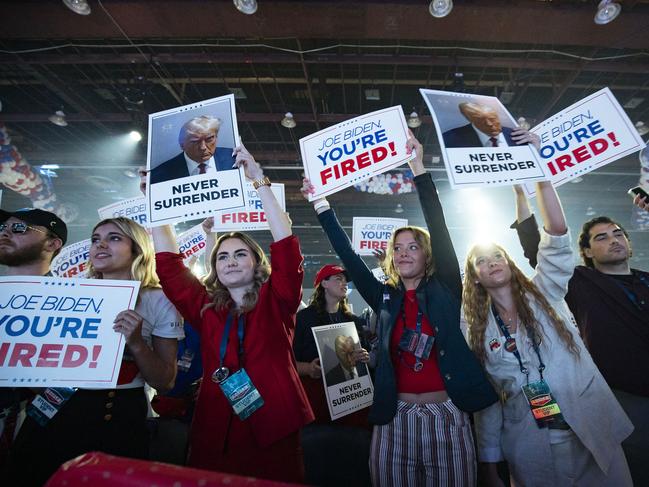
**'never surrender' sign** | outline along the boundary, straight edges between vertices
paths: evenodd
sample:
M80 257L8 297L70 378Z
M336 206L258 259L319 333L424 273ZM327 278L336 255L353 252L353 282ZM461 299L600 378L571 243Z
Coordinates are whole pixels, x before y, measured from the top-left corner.
M405 152L408 130L401 106L395 106L367 114L341 123L300 139L300 148L306 176L314 186L316 192L308 195L310 201L332 194L375 175L405 163L413 157Z
M71 279L25 276L0 276L0 387L62 387L113 388L116 384L125 343L123 335L112 330L114 318L121 310L134 309L140 285L137 281Z

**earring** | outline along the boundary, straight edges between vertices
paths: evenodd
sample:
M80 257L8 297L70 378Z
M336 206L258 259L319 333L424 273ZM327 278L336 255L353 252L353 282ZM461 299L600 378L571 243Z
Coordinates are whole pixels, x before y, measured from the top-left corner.
M476 284L480 284L479 280L475 280L474 283Z

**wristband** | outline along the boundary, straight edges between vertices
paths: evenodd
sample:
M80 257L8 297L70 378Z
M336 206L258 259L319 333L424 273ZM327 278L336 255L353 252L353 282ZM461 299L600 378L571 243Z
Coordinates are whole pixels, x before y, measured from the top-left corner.
M316 202L313 207L316 211L323 208L330 208L330 204L329 203L326 199L322 199L322 200Z

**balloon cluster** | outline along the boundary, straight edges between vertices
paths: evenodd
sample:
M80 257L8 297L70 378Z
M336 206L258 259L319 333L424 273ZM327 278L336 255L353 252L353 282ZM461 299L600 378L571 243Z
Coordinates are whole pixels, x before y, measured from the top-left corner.
M380 174L372 177L354 186L355 189L359 191L383 195L388 194L394 195L401 194L410 193L414 191L413 175L410 169L402 172Z

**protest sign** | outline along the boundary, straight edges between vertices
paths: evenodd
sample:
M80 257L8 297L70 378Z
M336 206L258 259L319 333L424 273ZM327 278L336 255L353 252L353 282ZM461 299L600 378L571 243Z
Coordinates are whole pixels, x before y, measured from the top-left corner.
M99 218L102 220L111 218L124 217L128 218L145 227L148 227L146 198L143 196L126 199L118 202L98 209Z
M198 224L188 230L177 236L177 241L179 249L179 253L181 253L183 257L183 261L185 265L194 257L198 257L204 253L206 249L206 234L202 227L202 224Z
M214 228L215 231L243 231L268 230L269 226L257 190L255 190L251 183L246 182L244 189L246 204L244 208L217 212L214 216L215 223ZM286 209L284 184L278 183L272 183L270 188L281 207L285 211Z
M218 210L244 207L243 183L244 179L243 169L233 168L234 160L232 153L239 140L233 94L216 98L156 113L149 115L148 151L147 156L147 219L150 226L154 226L206 217Z
M85 277L88 271L89 257L89 252L91 244L91 239L87 239L68 245L62 248L60 253L53 259L50 266L50 270L53 276L59 277L76 278L81 278Z
M314 186L316 192L308 195L310 201L329 195L355 184L372 176L401 165L410 160L411 156L406 153L406 143L408 136L408 130L401 106L396 106L374 112L343 122L300 139L300 148L306 176Z
M514 119L497 98L488 96L423 89L419 89L432 115L450 183L453 189L476 186L500 186L517 184L546 178L541 161L534 147L530 145L518 145L511 139L511 131L518 126Z
M540 156L548 174L548 178L556 187L641 149L645 145L635 127L609 89L605 88L572 105L546 120L532 129L541 138ZM524 185L529 196L534 194L534 186Z
M138 281L125 281L90 279L69 279L29 276L0 276L0 387L60 387L115 388L125 343L124 336L112 329L114 319L121 310L134 309L140 285Z
M351 355L354 350L360 348L358 334L354 322L346 322L314 327L312 329L317 347L322 369L326 397L331 419L334 420L369 406L372 404L374 391L367 365L360 362L354 363Z
M353 217L353 243L354 249L358 255L373 255L373 250L380 250L385 251L394 230L407 225L409 220L405 219L366 217Z

